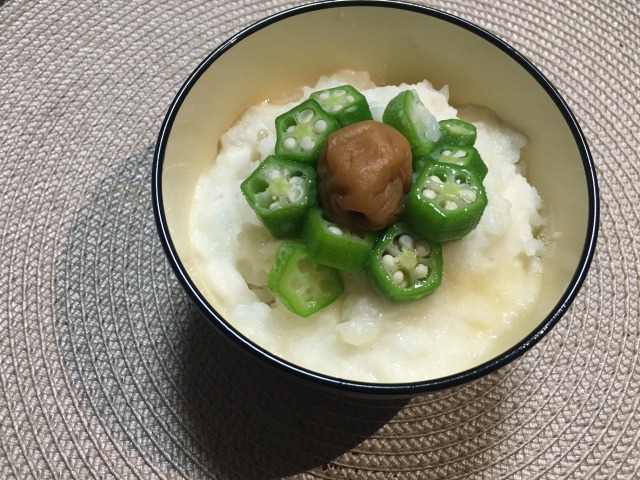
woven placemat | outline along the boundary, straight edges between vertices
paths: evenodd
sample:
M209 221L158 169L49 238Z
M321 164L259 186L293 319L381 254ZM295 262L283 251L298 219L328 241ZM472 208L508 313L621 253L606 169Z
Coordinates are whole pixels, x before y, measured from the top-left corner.
M296 478L637 478L640 473L640 340L638 306L640 198L639 137L640 25L636 0L460 0L425 2L471 20L511 43L549 76L577 116L594 153L602 196L601 232L593 266L577 300L556 328L525 356L495 374L451 390L406 401L366 402L311 390L260 367L219 338L184 293L170 269L157 238L150 201L150 172L153 149L163 116L178 88L201 59L227 37L261 17L301 3L294 1L167 1L143 0L106 2L1 0L0 5L0 347L0 478L180 478L251 479Z

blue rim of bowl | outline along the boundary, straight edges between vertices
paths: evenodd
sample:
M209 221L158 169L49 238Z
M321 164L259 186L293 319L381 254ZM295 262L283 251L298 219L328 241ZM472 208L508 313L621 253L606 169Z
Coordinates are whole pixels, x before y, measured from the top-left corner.
M599 194L593 160L585 138L572 112L557 90L543 74L534 65L515 49L493 34L470 22L454 15L425 6L394 0L329 0L292 8L272 15L247 27L221 44L202 61L178 91L164 119L155 149L152 171L152 197L155 220L163 247L173 269L182 285L216 327L245 349L277 369L318 386L332 390L360 395L386 397L401 397L441 390L474 380L493 372L518 358L544 337L565 313L577 295L585 279L595 251L599 221ZM162 196L162 172L164 153L173 122L185 98L198 79L213 62L237 43L256 32L278 21L305 13L336 7L376 7L406 10L444 20L472 32L505 52L535 78L553 100L563 116L572 133L581 155L589 194L589 212L588 229L579 265L562 297L550 314L539 324L535 330L513 347L495 358L471 369L441 378L407 383L369 383L342 379L322 374L303 368L273 355L244 336L224 319L209 303L191 280L174 247L165 217Z

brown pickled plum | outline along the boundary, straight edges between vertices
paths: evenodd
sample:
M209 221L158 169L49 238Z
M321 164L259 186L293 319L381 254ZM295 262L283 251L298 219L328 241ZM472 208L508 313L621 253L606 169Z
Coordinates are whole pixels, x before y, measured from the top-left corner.
M383 229L396 221L401 213L405 196L411 187L412 173L412 161L411 148L405 137L392 127L376 121L370 120L353 124L336 131L330 135L323 148L317 165L319 193L325 213L329 219L337 224L353 229L373 231Z

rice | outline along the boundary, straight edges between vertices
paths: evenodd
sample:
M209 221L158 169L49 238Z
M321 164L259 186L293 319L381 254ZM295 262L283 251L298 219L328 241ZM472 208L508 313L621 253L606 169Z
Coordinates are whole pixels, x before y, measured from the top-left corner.
M300 366L335 377L363 381L389 383L417 381L441 377L468 369L492 358L509 348L513 332L527 327L521 324L540 291L543 245L534 233L542 224L540 196L521 173L520 151L525 144L525 137L504 124L488 109L471 105L457 110L448 104L448 88L436 90L426 81L413 85L375 87L366 73L340 72L329 77L322 77L315 86L303 88L303 97L284 105L265 102L252 107L221 137L221 148L211 167L201 178L194 195L190 227L191 242L212 303L225 318L245 336L272 353ZM309 96L312 91L345 84L352 84L366 96L375 120L380 120L386 104L398 93L409 88L416 89L422 101L438 120L457 117L473 123L477 129L476 147L490 170L484 182L488 198L488 205L478 227L464 239L443 245L444 276L441 287L430 296L406 303L393 303L379 297L369 285L364 275L345 275L345 293L333 304L308 318L297 317L276 301L264 286L280 241L273 238L253 212L241 193L240 184L266 156L273 153L275 142L274 118Z

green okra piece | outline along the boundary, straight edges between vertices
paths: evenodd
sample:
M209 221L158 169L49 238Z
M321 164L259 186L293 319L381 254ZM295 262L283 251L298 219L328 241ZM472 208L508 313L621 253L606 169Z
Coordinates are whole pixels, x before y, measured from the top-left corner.
M367 266L368 273L378 291L391 300L397 301L414 300L428 295L437 289L442 282L443 264L441 243L426 239L412 230L404 223L400 222L391 226L382 236L378 238L371 252Z
M358 273L363 270L377 235L373 232L363 232L353 231L325 219L320 208L315 207L309 210L303 231L303 238L311 260L351 273Z
M432 152L425 156L414 158L413 163L414 171L421 171L427 164L438 163L453 164L473 172L479 177L482 182L488 173L488 168L475 147L463 147L448 145L443 145L433 150Z
M307 317L334 302L344 291L344 285L340 273L337 269L315 262L310 258L304 245L284 242L277 250L273 265L267 279L267 287L291 312L302 317Z
M300 234L309 208L317 204L317 180L315 167L279 156L273 155L263 160L250 176L241 183L241 189L249 204L263 223L275 237L280 239L294 237Z
M460 239L472 231L478 224L487 204L487 196L481 180L477 174L454 164L434 163L420 171L411 189L407 195L404 214L407 223L415 232L435 241L444 242Z
M477 132L476 127L472 124L456 118L449 119L441 120L439 123L442 135L440 141L441 145L449 145L463 147L474 146L477 136Z
M335 117L338 123L341 128L354 123L367 120L372 120L372 115L366 97L351 85L343 85L311 93L310 97L319 103L325 112Z
M276 133L275 153L280 156L315 165L318 159L319 154L326 140L331 133L339 128L337 120L332 116L326 113L320 105L314 99L309 99L277 117L275 121Z
M405 90L392 99L388 104L384 111L382 118L383 122L395 128L406 137L409 143L414 157L425 155L432 151L442 135L438 122L435 117L420 100L418 93L414 90Z

